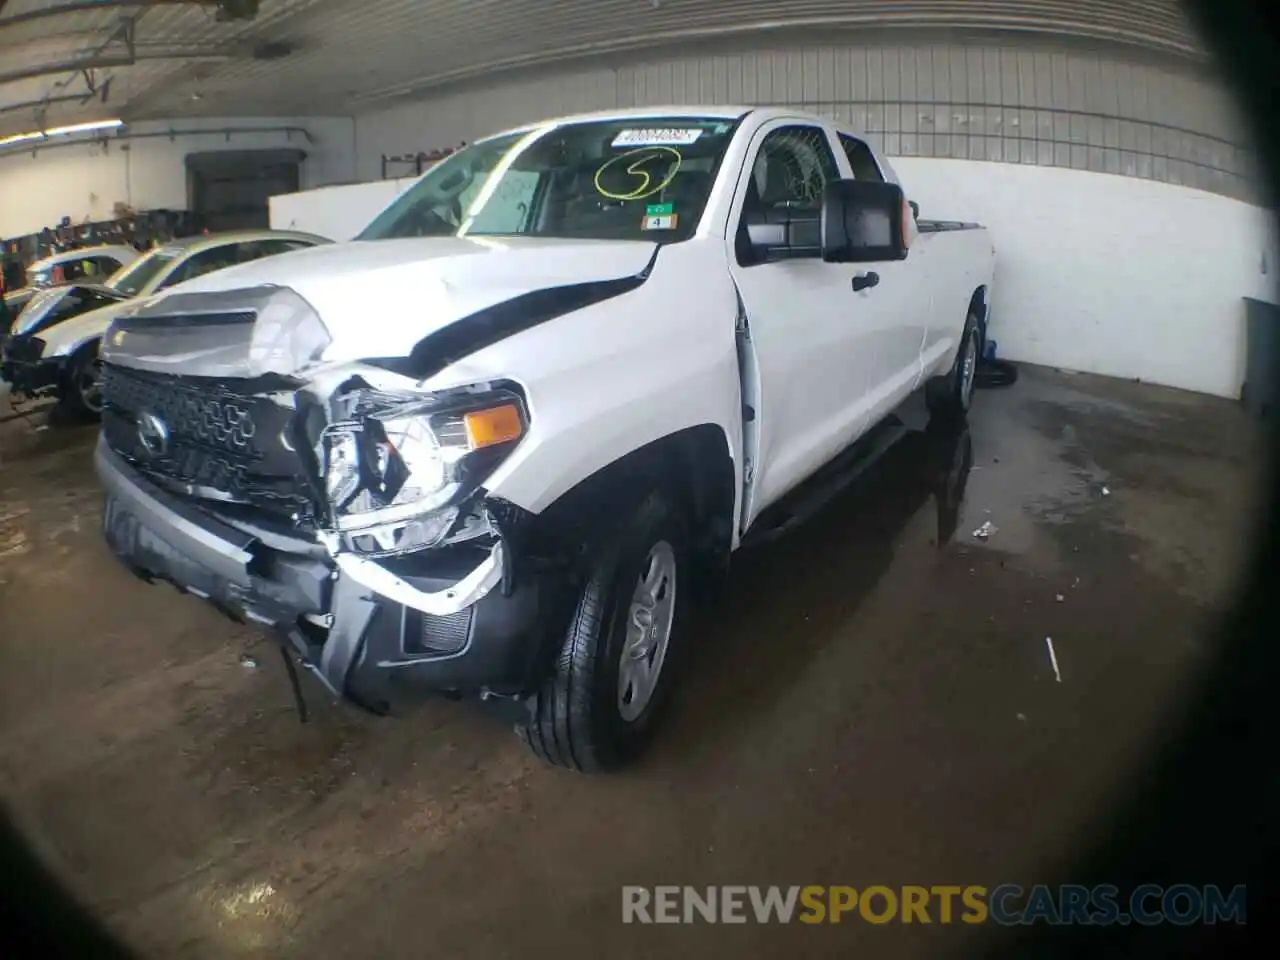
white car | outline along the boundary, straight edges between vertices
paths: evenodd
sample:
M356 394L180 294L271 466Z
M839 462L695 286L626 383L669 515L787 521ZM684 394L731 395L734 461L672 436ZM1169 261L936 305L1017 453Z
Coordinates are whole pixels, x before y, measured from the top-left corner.
M295 231L248 230L174 240L145 254L97 284L85 280L37 292L16 320L8 342L0 346L0 379L7 380L18 397L54 396L81 415L95 417L101 412L99 344L113 318L125 304L230 266L330 242L322 237Z
M75 282L100 282L138 259L141 255L135 248L125 245L103 245L61 252L32 263L26 269L26 286L4 293L5 306L11 314L18 314L39 291Z
M822 118L780 109L692 107L596 114L537 123L475 143L436 166L354 240L230 269L122 310L105 339L104 417L95 463L107 491L104 534L114 552L145 579L165 579L235 615L266 625L330 691L379 712L422 693L474 696L509 708L526 742L546 760L584 771L618 766L641 749L671 682L691 597L724 573L732 553L769 513L922 387L936 416L961 420L969 406L990 300L994 249L984 228L917 221L891 168L860 137Z

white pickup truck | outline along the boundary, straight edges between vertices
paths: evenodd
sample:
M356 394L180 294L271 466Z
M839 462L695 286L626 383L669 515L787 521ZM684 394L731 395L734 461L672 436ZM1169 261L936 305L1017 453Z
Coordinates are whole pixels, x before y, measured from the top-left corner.
M821 118L781 109L691 107L623 111L540 122L477 142L436 166L351 242L285 254L184 283L119 315L104 338L103 425L95 463L107 491L104 531L112 550L144 580L164 580L279 635L301 704L295 661L333 692L379 713L422 693L475 697L511 711L520 734L546 760L583 771L615 767L637 754L669 689L691 598L723 576L730 555L765 514L923 387L935 416L961 418L968 409L990 301L994 250L983 228L918 221L892 170L864 141Z

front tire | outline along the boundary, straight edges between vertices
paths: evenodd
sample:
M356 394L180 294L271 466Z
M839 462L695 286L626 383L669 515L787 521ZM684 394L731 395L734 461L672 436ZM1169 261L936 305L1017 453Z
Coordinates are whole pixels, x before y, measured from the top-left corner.
M967 317L960 344L951 369L943 376L932 378L926 385L926 403L931 414L952 419L964 419L970 409L981 350L982 333L979 319L971 312Z
M671 685L674 658L689 602L689 570L684 522L667 498L656 491L647 496L597 553L551 676L530 702L530 719L516 730L533 752L549 763L582 772L598 772L618 768L637 757L651 737Z
M92 421L100 419L102 411L101 375L101 362L98 342L94 341L79 348L72 356L67 365L61 392L61 401L66 410L79 418Z

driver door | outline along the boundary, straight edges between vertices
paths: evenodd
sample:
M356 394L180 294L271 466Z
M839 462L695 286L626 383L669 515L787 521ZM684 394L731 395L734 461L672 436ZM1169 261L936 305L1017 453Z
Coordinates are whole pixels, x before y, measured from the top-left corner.
M866 315L877 306L864 292L855 292L851 281L864 268L859 265L825 263L818 248L791 250L785 259L762 260L751 248L746 229L749 222L818 217L823 191L829 181L850 175L832 131L810 122L783 119L767 123L755 135L736 191L729 250L731 271L743 304L759 386L756 417L750 428L757 431L753 469L744 507L744 530L761 512L823 466L857 438L867 424L869 406L882 376L877 327Z

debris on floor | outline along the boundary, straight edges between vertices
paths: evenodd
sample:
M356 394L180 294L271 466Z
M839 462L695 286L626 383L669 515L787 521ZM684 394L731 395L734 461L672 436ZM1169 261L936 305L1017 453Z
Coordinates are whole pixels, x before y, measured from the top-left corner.
M982 522L984 523L972 532L973 537L980 540L985 541L996 532L998 528L990 520Z
M1101 493L1104 497L1110 495L1110 491L1108 487L1104 485L1101 489Z
M239 659L240 665L246 669L256 669L258 666L258 662L256 658L251 655L246 653L241 655Z
M1055 595L1055 600L1060 603L1064 602L1065 598L1063 594L1059 593Z
M1053 644L1051 637L1046 637L1045 641L1048 651L1052 668L1054 673L1056 682L1061 683L1062 679L1059 668Z
M0 557L21 555L30 551L30 545L26 534L19 530L0 536Z

